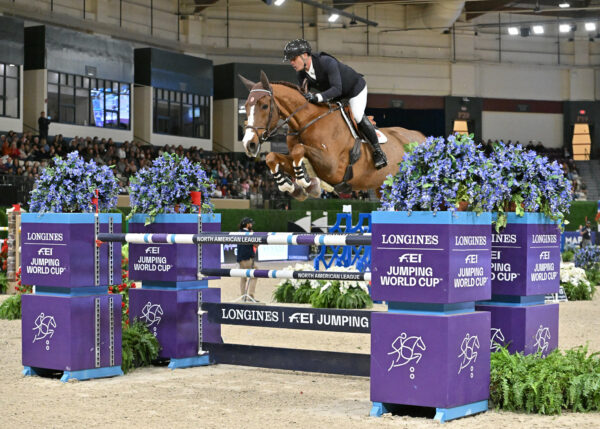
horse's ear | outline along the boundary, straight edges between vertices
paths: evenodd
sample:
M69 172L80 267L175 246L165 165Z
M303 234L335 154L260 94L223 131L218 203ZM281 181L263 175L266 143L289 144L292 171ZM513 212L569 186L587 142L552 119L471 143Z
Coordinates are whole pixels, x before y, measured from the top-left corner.
M268 79L267 76L264 71L261 70L260 81L262 84L264 89L270 90L270 84Z
M239 78L249 91L255 86L255 83L244 77L240 74L238 74L238 76Z

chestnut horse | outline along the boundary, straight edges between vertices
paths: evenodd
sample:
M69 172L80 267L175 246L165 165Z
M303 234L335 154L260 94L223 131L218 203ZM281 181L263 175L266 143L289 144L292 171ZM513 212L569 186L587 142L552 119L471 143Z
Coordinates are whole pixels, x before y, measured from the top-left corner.
M256 157L263 142L282 128L281 120L288 124L290 130L287 136L289 155L271 152L266 156L266 162L281 192L289 192L295 199L304 200L308 196L319 198L323 181L324 188L331 184L337 192L348 192L354 190L379 190L387 175L397 173L399 164L404 154L404 145L413 142L424 142L425 136L419 132L397 127L381 129L389 141L381 146L388 159L388 166L379 170L374 169L370 146L362 140L357 141L349 125L343 117L339 106L335 104L312 104L307 102L298 86L285 82L269 82L265 73L261 71L261 80L257 84L239 76L250 92L245 104L247 120L243 142L246 153L249 157ZM305 160L309 162L316 177L309 177ZM355 161L349 170L351 152Z

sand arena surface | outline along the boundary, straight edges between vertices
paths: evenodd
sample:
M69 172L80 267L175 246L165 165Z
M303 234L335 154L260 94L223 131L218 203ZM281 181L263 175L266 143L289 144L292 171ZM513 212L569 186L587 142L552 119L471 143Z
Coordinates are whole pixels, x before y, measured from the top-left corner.
M370 418L369 378L317 374L224 365L171 370L166 367L151 367L138 369L123 377L62 383L56 379L21 376L21 322L0 320L0 428L56 428L60 427L145 428L322 428L425 428L440 427L437 422L425 418L385 415L381 418ZM223 337L226 342L258 345L368 353L370 349L369 335L229 326L222 326ZM446 423L444 427L455 428L600 428L600 413L582 414L564 413L560 416L544 416L491 411L478 415ZM560 322L559 347L564 350L588 342L590 350L600 351L600 294L591 302L560 303ZM222 279L211 284L222 289L223 301L233 301L239 294L239 279ZM273 290L278 281L274 279L258 279L257 298L270 303Z

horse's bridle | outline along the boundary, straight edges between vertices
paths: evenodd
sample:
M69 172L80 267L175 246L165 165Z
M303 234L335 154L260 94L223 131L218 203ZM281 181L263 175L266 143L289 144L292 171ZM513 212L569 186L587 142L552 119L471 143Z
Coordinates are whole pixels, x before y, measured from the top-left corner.
M272 136L274 130L279 127L275 127L273 130L269 130L268 128L272 119L274 102L273 92L269 90L260 88L250 90L250 95L254 92L262 92L267 93L270 97L270 103L269 108L268 119L265 127L257 127L246 124L244 129L250 129L254 131L259 140L260 145L265 141ZM264 130L261 134L259 130ZM255 101L257 102L262 96Z
M265 127L259 127L251 126L246 124L244 128L253 130L257 136L260 144L267 141L283 127L289 124L290 120L301 110L307 106L310 103L307 101L295 110L283 120L283 122L271 129L268 128L272 119L274 108L277 108L277 112L281 118L281 111L274 101L274 96L273 91L260 88L250 90L250 93L255 92L266 92L270 97L268 119ZM329 107L328 111L311 120L299 130L292 133L288 133L287 135L300 136L302 132L324 117L342 108L340 105L333 105L328 103ZM264 130L261 134L258 130Z

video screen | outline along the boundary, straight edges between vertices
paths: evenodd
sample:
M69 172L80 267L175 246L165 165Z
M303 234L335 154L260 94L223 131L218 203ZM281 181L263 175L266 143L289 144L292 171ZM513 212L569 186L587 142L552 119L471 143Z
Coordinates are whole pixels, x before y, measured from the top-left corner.
M100 88L93 88L90 90L94 120L97 127L115 127L128 129L130 121L130 92L129 85L121 85L121 90L119 94L115 93L110 89Z

